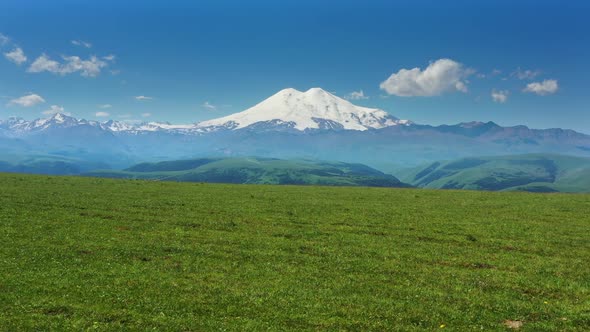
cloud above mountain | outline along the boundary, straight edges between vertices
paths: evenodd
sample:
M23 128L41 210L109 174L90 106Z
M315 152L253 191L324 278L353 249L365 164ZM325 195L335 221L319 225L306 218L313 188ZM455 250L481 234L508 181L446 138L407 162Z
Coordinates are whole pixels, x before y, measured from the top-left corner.
M509 91L505 90L494 90L496 89L492 90L491 95L493 101L499 103L505 103L508 99Z
M541 72L540 70L522 70L520 67L512 73L511 72L511 76L518 78L520 80L531 80L535 78L542 73Z
M28 60L23 50L19 47L18 47L13 50L9 52L4 53L5 57L12 62L13 62L18 65L20 65Z
M358 90L360 91L354 91L346 95L344 98L348 100L364 100L369 98L369 97L365 95L363 90Z
M0 34L0 46L3 46L7 44L10 40L10 38L5 35L1 33Z
M457 92L467 92L467 78L475 72L471 69L467 68L462 64L450 59L440 59L430 63L424 70L418 67L411 69L402 69L392 75L386 80L380 84L380 88L389 94L404 97L422 96L427 97L440 95L444 93Z
M28 68L26 72L33 73L38 73L47 72L64 76L69 74L78 73L84 77L96 77L116 59L115 55L111 54L102 57L92 56L86 59L79 56L62 56L61 59L55 60L51 58L47 54L43 53L34 60ZM0 34L0 46L12 45L12 50L4 53L4 56L13 63L20 65L29 61L22 48L14 44L7 36ZM71 43L75 45L87 48L91 48L93 44L79 40L72 40Z
M527 85L523 91L525 92L532 93L542 96L553 94L558 91L559 88L557 80L552 79L548 79L541 82L534 82Z
M205 101L201 106L201 107L211 111L215 111L217 110L217 106L210 103L209 101Z
M29 94L15 99L11 100L8 105L10 106L15 105L23 107L31 107L45 102L45 100L40 96L36 94L32 93Z
M60 113L70 116L71 114L72 113L66 112L65 113L65 108L62 106L55 105L51 105L50 108L42 112L42 114L49 115Z
M108 67L108 63L94 56L87 59L83 59L77 56L66 56L62 57L63 62L60 62L53 60L45 54L41 54L30 66L27 71L31 73L35 73L48 72L61 75L65 75L79 72L82 77L95 77L99 75L102 69Z
M88 48L92 48L92 44L91 43L80 40L73 40L70 42L74 45L83 47Z

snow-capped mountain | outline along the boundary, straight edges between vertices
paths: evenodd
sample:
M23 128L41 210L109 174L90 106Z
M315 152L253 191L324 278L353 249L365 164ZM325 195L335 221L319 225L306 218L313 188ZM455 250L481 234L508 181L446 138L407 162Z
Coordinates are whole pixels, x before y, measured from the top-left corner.
M4 121L0 121L0 127L14 136L22 135L34 132L42 131L54 128L67 128L85 125L94 126L98 126L99 122L79 119L60 113L57 113L48 118L44 118L36 119L32 121L28 121L21 118L12 117Z
M134 126L125 122L116 121L112 120L108 120L108 121L101 123L101 128L114 132L116 132L129 131L134 129Z
M134 124L121 121L110 120L102 122L75 118L71 116L61 113L55 113L51 117L37 119L30 121L20 118L12 117L6 120L0 120L0 128L4 133L11 134L8 136L21 136L29 134L45 132L49 130L73 128L77 128L86 126L113 133L125 133L136 134L142 132L155 132L159 131L188 133L195 130L196 125L192 124L188 125L174 125L169 123L149 122Z
M303 92L289 88L280 91L274 95L251 108L244 111L220 118L201 122L197 124L197 128L201 128L209 131L213 129L222 128L235 130L263 124L267 126L290 128L301 131L317 129L337 129L365 131L369 129L379 129L391 126L411 124L406 120L400 120L382 110L357 106L320 88L313 88Z
M398 119L382 110L356 106L319 88L314 88L304 92L291 89L285 89L247 110L220 118L193 124L175 124L156 122L134 123L110 120L102 122L80 119L64 114L55 114L48 118L29 121L18 118L0 119L0 155L48 155L76 157L81 160L127 166L131 161L188 159L198 156L253 156L279 158L315 158L323 160L338 160L376 165L393 162L415 165L432 161L461 158L466 156L536 153L558 153L590 157L590 136L565 129L531 129L525 126L504 127L492 122L466 122L454 125L429 126Z
M134 126L132 130L139 131L168 131L188 133L192 131L196 128L196 124L181 124L177 125L168 123L168 122L164 123L158 122L145 122Z
M175 124L156 122L130 123L122 121L109 120L102 122L80 119L61 113L57 113L48 118L43 118L30 121L19 118L10 118L4 121L0 121L0 128L4 133L8 132L12 136L19 136L58 128L62 129L81 126L88 126L101 129L115 134L137 134L153 132L200 135L221 130L236 130L246 128L260 131L290 129L299 131L318 130L348 130L365 131L371 129L378 129L400 125L411 125L411 121L399 119L382 110L357 106L320 88L312 88L305 92L289 88L280 91L274 95L251 108L242 112L223 117L194 124Z
M531 129L525 126L504 127L492 122L468 122L452 125L428 126L398 119L381 110L356 106L323 90L317 88L302 92L292 89L283 90L248 110L221 118L194 124L175 124L156 122L134 123L110 120L102 122L80 119L64 114L55 114L45 119L27 120L18 118L0 119L0 163L3 155L35 160L39 155L61 161L65 159L76 164L79 169L122 168L143 161L191 159L197 157L226 156L253 156L273 158L303 158L323 160L337 160L374 166L400 165L415 166L420 164L466 157L539 153L554 153L590 157L590 136L567 129ZM54 168L50 165L40 172L50 172Z

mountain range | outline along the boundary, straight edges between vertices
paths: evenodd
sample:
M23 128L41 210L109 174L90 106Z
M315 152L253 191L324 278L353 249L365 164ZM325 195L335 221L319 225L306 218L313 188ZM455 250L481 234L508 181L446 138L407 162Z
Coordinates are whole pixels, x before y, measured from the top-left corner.
M285 89L247 110L224 117L192 124L179 125L157 122L135 124L111 120L102 122L80 119L59 113L48 118L29 121L19 118L0 119L0 161L14 165L31 160L75 161L93 164L100 163L112 168L121 169L137 163L204 157L235 157L254 156L270 158L303 158L321 160L337 160L350 163L363 163L381 170L418 166L424 163L468 157L537 153L558 153L579 156L590 156L590 136L567 129L531 129L525 126L502 127L492 122L467 122L454 125L430 126L399 119L383 110L357 106L320 88L314 88L304 92L293 89Z
M102 122L79 119L60 113L56 113L49 118L27 121L21 118L12 117L4 121L0 120L0 128L5 136L12 137L20 137L58 128L88 127L119 134L137 134L153 132L163 132L171 134L200 135L225 130L253 129L258 130L262 129L306 131L319 130L352 130L363 131L399 125L411 125L410 121L398 119L383 110L356 106L349 102L319 88L313 88L303 92L289 88L280 91L266 100L247 110L224 117L192 124L180 125L158 122L148 122L133 124L127 122L110 120Z

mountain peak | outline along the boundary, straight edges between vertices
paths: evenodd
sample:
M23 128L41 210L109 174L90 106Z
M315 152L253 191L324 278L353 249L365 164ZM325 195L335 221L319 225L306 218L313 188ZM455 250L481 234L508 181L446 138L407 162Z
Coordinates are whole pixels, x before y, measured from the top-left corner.
M469 122L463 122L457 125L463 128L475 128L484 126L489 127L497 127L499 126L495 123L491 121L486 122L476 121L473 121Z
M311 88L306 91L301 91L294 88L287 88L283 89L276 93L280 95L285 94L301 94L324 93L328 93L327 91L319 87L314 87L312 88Z
M36 129L46 129L50 127L55 125L60 126L72 126L78 124L85 123L86 121L77 119L63 113L57 113L51 114L51 116L47 118L40 118L33 120L30 124L31 128Z
M59 123L62 123L68 120L69 119L74 119L74 118L63 113L59 113L59 112L54 114L48 119L53 120Z
M296 93L297 94L301 94L302 92L296 89L292 88L287 88L283 89L278 92L277 91L277 95L283 95Z
M284 125L301 131L311 129L334 128L363 131L370 129L376 129L404 123L382 110L357 106L320 88L316 87L303 92L290 88L284 89L251 108L245 111L220 118L199 123L197 127L215 127L237 129L248 127L255 124L266 123L273 126Z
M319 87L309 88L305 93L308 94L330 94L330 93Z

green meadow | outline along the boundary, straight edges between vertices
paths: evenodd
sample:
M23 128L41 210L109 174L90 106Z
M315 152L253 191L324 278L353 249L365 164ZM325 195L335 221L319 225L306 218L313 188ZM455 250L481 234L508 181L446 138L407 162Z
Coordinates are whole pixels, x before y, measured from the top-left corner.
M472 330L497 331L516 329L523 331L588 331L590 321L590 194L548 194L388 188L206 184L94 178L0 174L0 331L58 330L141 331L349 330L353 331Z

